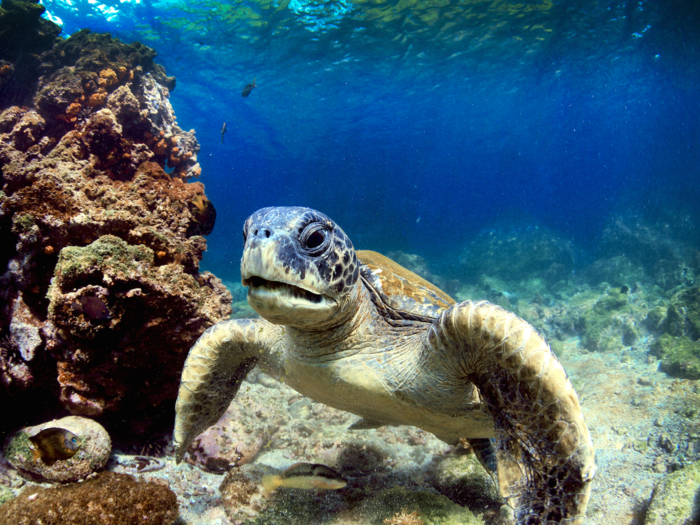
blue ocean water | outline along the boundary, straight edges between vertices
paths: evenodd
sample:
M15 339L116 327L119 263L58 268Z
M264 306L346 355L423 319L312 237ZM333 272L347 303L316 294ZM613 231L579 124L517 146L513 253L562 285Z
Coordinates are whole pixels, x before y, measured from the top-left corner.
M499 228L546 228L575 245L582 262L594 258L605 225L619 216L636 216L651 224L669 223L667 232L697 246L700 204L700 4L692 0L518 1L491 0L261 1L43 0L49 18L63 25L64 37L82 28L110 33L126 42L138 40L157 50L158 60L178 82L171 98L181 128L197 130L203 182L219 216L202 266L225 279L237 281L244 219L260 206L303 205L323 211L343 227L358 248L423 255L435 270L450 276L465 245L478 234ZM257 88L245 99L240 90L255 79ZM227 131L222 143L221 128L226 121Z

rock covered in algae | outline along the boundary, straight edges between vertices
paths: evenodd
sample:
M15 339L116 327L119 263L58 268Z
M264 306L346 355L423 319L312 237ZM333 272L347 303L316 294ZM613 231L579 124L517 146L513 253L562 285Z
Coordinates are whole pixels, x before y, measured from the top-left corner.
M401 487L396 487L379 492L366 498L353 508L343 513L342 523L351 524L382 525L389 523L403 524L398 518L402 515L412 514L422 521L412 523L421 523L425 525L483 525L484 521L481 517L474 514L470 510L455 503L445 496L424 490L412 490Z
M580 317L580 326L582 330L582 343L586 349L598 351L607 351L620 350L625 346L629 346L635 343L640 336L635 324L634 308L630 305L628 294L616 289L610 289L606 295L598 300L592 308L586 310Z
M55 349L63 404L74 412L92 416L101 414L106 410L116 410L120 403L127 401L139 407L160 403L175 396L182 363L194 335L216 320L221 298L212 293L215 283L210 275L194 276L187 273L182 266L174 264L156 265L154 251L145 245L132 246L114 235L105 235L85 247L66 247L61 250L49 291L48 320L56 330L47 334L47 348ZM63 342L73 342L80 350L73 350Z
M434 476L434 480L431 484L437 491L454 501L471 508L477 507L482 508L486 507L499 508L503 503L495 482L481 464L475 454L460 451L460 453L448 455L437 459Z
M105 467L109 459L111 451L111 440L105 429L98 423L90 419L77 416L70 416L57 420L51 421L38 425L21 429L9 441L4 451L5 457L14 468L24 477L34 481L71 482L83 479ZM29 447L30 443L29 438L38 434L43 430L49 428L59 428L68 430L77 436L82 442L76 454L67 459L57 461L49 467L41 458L35 460Z
M171 525L179 515L176 495L168 488L157 483L137 481L130 475L102 472L84 482L50 488L28 487L17 497L0 506L0 523L19 525L118 525L136 524L149 525Z
M13 414L47 405L50 418L62 407L49 403L57 397L74 415L107 416L113 412L119 423L139 417L145 430L165 403L174 403L186 352L203 330L230 315L231 296L216 277L198 268L207 244L203 236L213 231L216 213L200 182L188 182L201 172L196 158L200 147L193 132L179 129L168 97L176 82L154 61L155 51L139 43L125 44L117 39L83 30L64 40L46 39L29 65L27 54L11 51L22 43L11 39L0 60L0 72L20 67L28 76L20 86L2 86L9 95L0 100L0 266L5 273L0 276L0 373L0 406L15 396L0 426L11 426ZM51 24L34 17L34 31Z
M683 336L689 338L694 341L700 340L700 287L696 286L681 291L674 295L668 308L665 321L665 331L669 334L675 336Z
M688 525L692 523L697 523L700 518L700 504L698 503L700 494L700 462L696 462L667 476L654 489L650 505L646 515L645 525Z
M693 380L700 379L700 341L692 341L686 337L674 337L667 334L663 334L652 344L651 353L661 359L660 366L661 370L672 376Z

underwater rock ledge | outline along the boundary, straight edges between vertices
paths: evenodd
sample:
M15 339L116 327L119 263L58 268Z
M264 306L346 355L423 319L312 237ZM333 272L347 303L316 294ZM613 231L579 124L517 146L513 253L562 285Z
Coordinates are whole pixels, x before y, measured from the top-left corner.
M106 418L145 433L155 414L171 413L186 352L203 330L231 314L231 296L218 278L198 268L217 215L200 182L187 182L201 173L197 158L199 147L194 132L179 129L168 96L176 81L154 62L155 51L139 43L125 44L107 34L93 34L85 29L62 41L40 16L42 8L34 2L4 2L0 11L1 21L28 3L31 16L23 18L25 31L53 35L28 51L10 39L0 55L0 269L0 405L18 407L9 409L0 430L40 417L56 417L67 410L72 414ZM15 80L7 80L2 71L10 72Z

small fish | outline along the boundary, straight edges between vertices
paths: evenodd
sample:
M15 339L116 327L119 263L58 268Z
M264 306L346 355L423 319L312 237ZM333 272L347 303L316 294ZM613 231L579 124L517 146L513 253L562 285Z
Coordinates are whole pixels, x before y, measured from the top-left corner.
M224 122L221 131L221 141L223 144L224 140L224 136L227 130L226 122Z
M77 312L85 314L92 321L101 321L110 320L112 317L110 312L103 300L94 296L82 296L79 301L73 301L71 304L72 309Z
M253 82L246 85L243 90L242 93L242 97L248 97L252 90L256 87L257 87L255 83L255 77L253 81Z
M269 493L279 487L309 489L317 489L336 490L345 487L347 483L337 472L330 468L320 464L300 463L296 463L287 469L280 475L271 475L263 476L262 482L264 487Z
M31 443L30 448L35 461L42 460L46 465L51 466L57 461L68 459L77 453L82 444L80 438L75 435L71 432L63 428L51 427L43 430L37 434L28 439Z

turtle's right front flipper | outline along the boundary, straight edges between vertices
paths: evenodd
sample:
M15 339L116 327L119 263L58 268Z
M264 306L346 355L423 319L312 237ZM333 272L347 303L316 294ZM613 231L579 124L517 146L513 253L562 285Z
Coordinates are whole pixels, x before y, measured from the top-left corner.
M220 322L205 331L190 350L184 365L176 406L176 416L174 434L174 442L176 450L176 462L180 462L191 443L200 433L216 423L226 410L247 374L256 364L261 354L268 346L261 341L270 340L262 336L271 329L277 328L265 321L245 319Z

